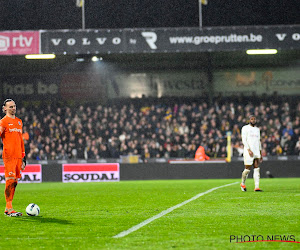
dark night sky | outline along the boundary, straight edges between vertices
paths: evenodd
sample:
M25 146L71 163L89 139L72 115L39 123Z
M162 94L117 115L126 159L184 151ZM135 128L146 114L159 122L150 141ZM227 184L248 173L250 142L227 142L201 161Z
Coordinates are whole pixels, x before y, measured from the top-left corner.
M177 27L197 27L199 23L198 0L86 0L86 28L93 28L97 29L106 28ZM268 25L291 24L300 24L300 4L299 0L208 0L208 5L203 7L203 26L228 26L251 25ZM12 0L8 1L4 0L0 0L0 30L27 30L50 29L77 29L81 28L81 9L76 7L75 0Z

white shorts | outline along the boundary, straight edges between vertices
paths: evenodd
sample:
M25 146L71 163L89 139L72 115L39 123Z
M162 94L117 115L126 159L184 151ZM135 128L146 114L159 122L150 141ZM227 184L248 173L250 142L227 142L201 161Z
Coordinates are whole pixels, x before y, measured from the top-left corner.
M259 152L257 155L257 153L253 155L253 157L250 156L248 152L248 150L245 150L243 155L244 157L244 165L252 166L254 161L254 159L260 159L261 157Z

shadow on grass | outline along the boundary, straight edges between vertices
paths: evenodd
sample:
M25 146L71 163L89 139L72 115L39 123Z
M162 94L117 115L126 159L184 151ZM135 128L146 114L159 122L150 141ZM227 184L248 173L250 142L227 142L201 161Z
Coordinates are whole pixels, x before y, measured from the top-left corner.
M40 216L22 216L22 220L30 222L43 223L50 223L63 224L68 225L73 224L73 223L67 220L62 219L52 218Z

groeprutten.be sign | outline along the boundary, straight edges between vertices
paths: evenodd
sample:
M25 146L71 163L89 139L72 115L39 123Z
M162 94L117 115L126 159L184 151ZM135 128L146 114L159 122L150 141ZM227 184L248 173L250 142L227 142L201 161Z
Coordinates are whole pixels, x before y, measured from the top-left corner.
M70 54L125 53L157 53L180 52L228 51L252 49L265 49L269 48L276 49L300 49L300 25L283 26L250 26L232 27L194 28L166 28L144 29L101 29L97 30L93 29L87 30L46 30L40 31L41 39L41 53Z

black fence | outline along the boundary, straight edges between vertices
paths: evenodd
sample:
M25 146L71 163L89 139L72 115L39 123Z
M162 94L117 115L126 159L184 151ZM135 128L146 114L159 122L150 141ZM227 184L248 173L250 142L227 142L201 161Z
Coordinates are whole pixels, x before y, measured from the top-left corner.
M223 179L240 178L243 170L244 169L243 162L237 162L225 163L209 163L187 164L152 163L120 164L120 181L129 180L148 180L171 179ZM266 161L261 164L261 178L267 178L300 177L300 161L294 160L296 161ZM43 182L62 182L62 164L54 163L42 165L42 178ZM251 172L249 177L252 177Z

